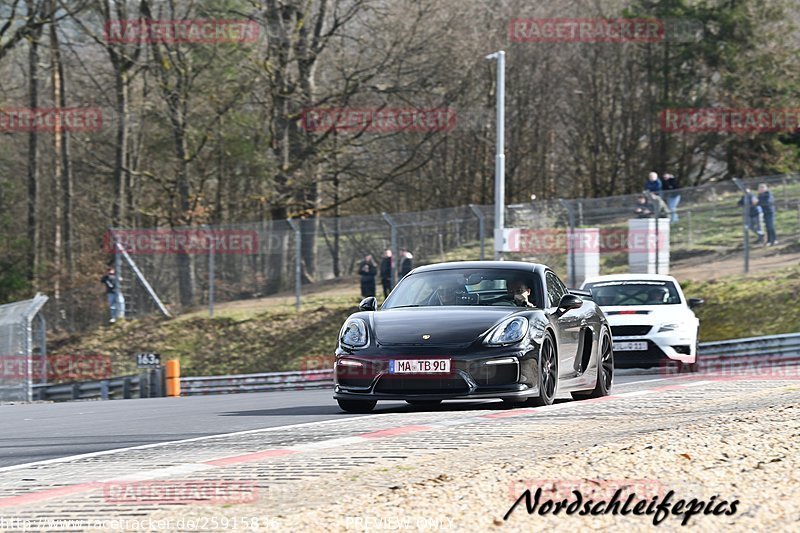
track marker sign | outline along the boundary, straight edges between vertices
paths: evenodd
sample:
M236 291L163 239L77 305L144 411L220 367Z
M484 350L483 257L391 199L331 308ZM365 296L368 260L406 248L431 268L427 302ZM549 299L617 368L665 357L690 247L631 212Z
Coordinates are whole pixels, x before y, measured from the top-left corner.
M137 368L157 368L161 366L160 354L154 353L136 353L135 356L137 364Z

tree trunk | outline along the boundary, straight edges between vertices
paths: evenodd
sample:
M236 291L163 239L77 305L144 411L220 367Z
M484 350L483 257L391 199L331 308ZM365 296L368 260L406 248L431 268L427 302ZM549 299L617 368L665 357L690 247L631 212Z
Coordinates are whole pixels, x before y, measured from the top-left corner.
M28 276L34 288L38 288L38 281L40 258L39 190L38 147L38 132L33 128L28 135L27 183L28 187L27 205L28 255L27 259L28 267ZM42 32L40 28L31 35L28 60L29 68L28 104L31 109L36 109L38 105L38 85L39 41Z
M60 140L60 146L55 159L61 158L60 171L56 176L60 183L62 198L57 198L56 201L62 201L62 232L65 272L67 283L70 288L74 272L73 237L73 223L72 219L73 207L73 185L71 169L70 146L70 136L67 129L56 133ZM53 62L54 78L58 79L58 85L54 84L54 101L58 102L55 108L66 108L66 83L57 32L57 26L55 22L50 25L51 50Z
M128 178L125 168L127 157L127 145L128 125L127 121L128 111L128 82L127 73L123 71L118 60L114 60L112 54L112 63L114 67L115 95L115 107L117 122L114 167L112 176L114 196L112 210L112 226L117 227L124 226L126 214L125 210L126 204L126 185Z
M53 267L54 271L53 280L54 285L53 289L56 309L61 309L61 281L63 269L62 264L62 227L63 227L61 198L63 193L62 185L64 168L62 162L63 126L57 111L53 136L53 154L54 170L53 174L55 195L54 204L54 228ZM50 23L51 69L52 88L54 107L58 109L62 86L61 72L58 67L57 36L55 24Z

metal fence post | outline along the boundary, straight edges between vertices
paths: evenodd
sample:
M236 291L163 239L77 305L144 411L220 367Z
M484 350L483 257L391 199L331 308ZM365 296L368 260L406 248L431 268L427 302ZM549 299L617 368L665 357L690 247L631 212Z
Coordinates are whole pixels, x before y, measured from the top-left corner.
M573 289L576 285L576 261L573 247L571 241L573 238L575 227L575 216L571 205L567 200L559 199L560 205L566 210L569 224L567 243L568 245L567 250L570 269L569 284ZM581 204L579 201L578 205L582 212Z
M800 234L800 201L798 201L797 204L797 232L799 236Z
M295 232L295 249L296 254L295 269L295 307L299 312L301 305L301 286L302 278L301 280L302 267L301 263L302 259L301 234L300 224L296 221L292 219L287 219L288 223Z
M744 185L738 178L733 178L733 181L743 194L744 195L742 216L743 218L743 241L744 263L744 273L749 273L749 219L750 197L746 187Z
M115 234L112 229L111 233L114 244L114 267L117 281L115 291L115 316L119 319L124 319L125 317L121 315L120 296L122 290L121 286L122 280L122 258L118 248L120 245Z
M392 252L394 256L394 259L391 264L392 265L391 282L393 288L396 285L397 281L397 267L400 260L397 247L397 226L393 218L387 213L383 211L382 215L386 222L390 225L391 245Z
M482 262L485 258L485 216L481 209L474 204L468 204L473 213L478 218L479 224L480 253L480 259Z
M687 213L688 222L687 220L687 222L688 246L692 246L692 212L690 209Z
M659 237L660 239L659 231L659 227L661 204L660 202L655 202L655 210L654 214L655 218L655 274L659 274L659 264L660 246Z
M208 296L209 318L213 318L214 314L214 296L215 274L215 256L216 240L210 227L207 224L205 227L209 234L209 237L211 244L209 248L208 269Z

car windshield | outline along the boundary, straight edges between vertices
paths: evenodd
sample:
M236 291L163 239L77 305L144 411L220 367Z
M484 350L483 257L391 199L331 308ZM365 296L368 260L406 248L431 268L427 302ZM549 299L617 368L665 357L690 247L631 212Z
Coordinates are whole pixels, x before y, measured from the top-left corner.
M592 292L592 299L600 306L631 306L681 304L680 297L674 282L655 280L651 281L637 280L635 281L611 281L588 283L583 288Z
M496 269L450 269L415 273L404 278L392 292L382 306L382 309L406 307L453 306L500 306L513 307L526 304L521 299L528 289L527 300L530 304L537 305L542 301L539 284L535 283L535 277L533 272Z

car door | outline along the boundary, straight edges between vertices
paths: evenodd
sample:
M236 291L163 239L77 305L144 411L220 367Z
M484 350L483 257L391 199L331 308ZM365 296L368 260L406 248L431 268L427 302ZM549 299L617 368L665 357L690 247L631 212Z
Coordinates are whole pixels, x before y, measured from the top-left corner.
M559 338L559 378L568 378L576 376L575 360L579 343L579 337L582 325L583 312L579 309L571 310L564 313L559 312L558 306L562 296L568 292L567 288L553 272L548 270L545 275L545 280L549 307L549 311L556 320Z

